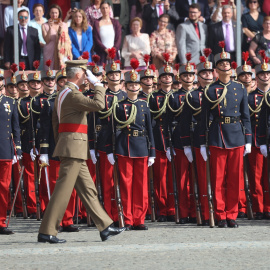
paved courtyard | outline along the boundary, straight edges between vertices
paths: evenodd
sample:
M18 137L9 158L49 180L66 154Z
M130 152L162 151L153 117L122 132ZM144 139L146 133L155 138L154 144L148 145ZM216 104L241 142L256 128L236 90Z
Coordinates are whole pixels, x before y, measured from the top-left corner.
M56 245L37 243L37 234L40 222L18 218L12 218L10 226L16 233L9 236L0 236L0 269L97 269L216 269L270 269L270 221L253 221L243 220L239 221L240 228L236 229L231 228L223 229L217 228L199 227L194 224L182 225L177 225L173 223L157 223L145 222L149 227L149 231L136 231L124 232L120 235L112 238L106 242L101 242L97 228L89 228L85 225L81 225L81 231L76 233L60 233L57 237L66 239L68 243Z

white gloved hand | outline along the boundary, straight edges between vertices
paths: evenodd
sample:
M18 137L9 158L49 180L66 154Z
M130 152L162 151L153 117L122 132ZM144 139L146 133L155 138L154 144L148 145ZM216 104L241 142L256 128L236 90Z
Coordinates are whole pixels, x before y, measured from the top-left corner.
M170 147L168 147L166 152L166 156L169 161L170 163L171 161L171 154ZM175 151L174 150L173 148L173 154L176 155Z
M260 147L260 151L263 156L266 157L267 157L268 153L267 155L267 145L261 145Z
M94 86L98 81L99 83L99 81L93 73L89 70L86 71L87 78L91 84L92 83Z
M17 158L17 160L21 160L22 159L22 155L18 155Z
M90 153L91 159L94 165L95 163L96 165L97 159L95 154L95 150L90 150Z
M113 154L114 153L111 153L107 155L108 160L112 166L113 164L114 166L115 160Z
M12 161L12 165L16 163L17 163L18 159L17 161L17 158L15 154Z
M155 161L155 157L149 157L148 160L148 167L152 166L153 165Z
M192 163L193 161L193 157L192 150L190 146L186 146L185 148L184 146L184 152L189 162Z
M48 154L41 154L39 159L41 163L41 164L45 164L49 165L49 161Z
M38 152L36 148L36 152L35 154L32 148L30 152L31 160L34 161L35 161L36 157L38 154Z
M207 157L208 159L207 155L206 146L203 146L203 144L200 148L200 152L205 162L206 160L207 162Z
M244 156L247 154L251 153L251 144L249 143L245 145Z

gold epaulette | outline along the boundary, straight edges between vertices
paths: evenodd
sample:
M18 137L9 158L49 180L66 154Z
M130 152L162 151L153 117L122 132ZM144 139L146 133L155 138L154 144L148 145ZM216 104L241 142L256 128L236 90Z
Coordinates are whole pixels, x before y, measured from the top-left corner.
M244 88L244 87L243 83L242 83L238 81L233 81L236 83L241 84L242 88L243 90Z

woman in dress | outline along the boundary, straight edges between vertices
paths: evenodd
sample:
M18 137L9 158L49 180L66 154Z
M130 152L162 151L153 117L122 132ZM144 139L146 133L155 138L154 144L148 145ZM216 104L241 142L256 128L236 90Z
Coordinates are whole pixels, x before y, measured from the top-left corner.
M91 62L91 50L93 45L92 30L88 25L87 19L85 13L81 8L74 13L72 18L71 25L69 28L69 34L72 44L72 49L73 59L75 60L79 60L83 59L82 54L85 50L89 52L89 57L88 61Z
M142 20L138 17L135 17L135 18L131 20L130 25L132 34L125 37L123 46L122 51L122 57L123 57L125 61L124 66L125 64L125 69L131 69L130 64L130 60L131 58L135 58L139 60L139 65L141 70L145 68L144 57L145 54L150 54L151 49L150 48L150 44L149 35L147 34L141 33L142 24Z
M62 13L61 8L57 5L53 5L49 7L48 16L48 22L42 25L42 34L46 44L44 47L43 53L44 59L44 63L51 58L52 62L51 69L58 70L64 67L64 63L69 59L72 59L71 42L68 33L68 28L66 23L62 22ZM48 70L48 66L44 65L44 70Z
M110 18L110 5L108 1L103 1L100 6L102 17L94 22L93 29L93 37L95 46L94 51L100 56L100 60L97 65L100 65L107 62L105 61L109 59L108 54L108 49L114 47L117 51L115 60L119 59L119 55L118 51L120 50L121 42L121 26L118 20Z
M170 18L168 14L163 14L159 17L158 24L158 30L155 31L151 34L150 41L151 52L153 64L155 64L155 65L157 69L161 68L164 64L164 59L162 54L166 52L166 53L170 53L170 57L169 62L173 64L175 60L177 53L177 51L175 39L175 33L167 28L168 23Z

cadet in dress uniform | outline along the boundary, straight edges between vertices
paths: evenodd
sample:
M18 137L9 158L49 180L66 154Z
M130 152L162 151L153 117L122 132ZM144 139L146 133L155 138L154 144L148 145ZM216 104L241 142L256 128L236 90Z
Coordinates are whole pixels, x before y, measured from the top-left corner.
M183 117L182 112L185 102L185 98L187 94L194 90L193 84L194 78L195 73L194 66L189 63L192 54L188 53L187 56L187 64L180 67L179 73L180 79L182 83L182 88L177 91L172 93L169 98L168 104L169 118L171 120L169 123L169 127L171 131L172 137L173 146L176 154L175 159L175 166L176 170L179 199L180 224L184 224L188 222L196 222L195 204L193 198L189 195L193 193L191 167L191 162L193 161L192 152L190 144L184 147L181 140L178 138L184 138L181 134L182 124L190 128L190 122L184 122L187 120ZM167 153L168 159L171 160L170 151L168 148ZM190 131L189 133L185 135L190 135Z
M57 91L60 91L61 88L64 87L65 84L67 80L66 75L66 69L64 68L60 70L56 73L56 81L57 87Z
M270 219L270 202L267 157L267 148L266 144L268 144L267 138L269 130L269 104L270 98L269 93L270 71L270 66L264 59L262 64L255 66L257 89L249 94L249 102L251 113L251 120L253 135L253 144L251 156L249 156L250 180L250 190L252 198L252 204L256 219L260 220L264 218ZM258 148L260 146L261 154Z
M6 88L5 86L6 91L6 95L11 97L15 99L18 99L19 95L17 87L17 82L11 79L13 78L11 77L7 78L6 79Z
M54 191L45 212L39 231L38 242L63 243L66 241L56 238L58 228L62 219L72 192L74 187L94 222L100 233L102 241L106 240L110 237L122 232L124 228L118 229L111 226L113 222L102 208L98 200L96 189L91 177L85 161L89 156L89 150L87 136L87 112L100 110L104 108L104 100L105 90L100 83L95 77L86 67L87 60L66 61L67 82L64 88L61 90L56 98L53 112L52 121L53 128L56 145L53 156L58 156L60 159L60 164L59 177L56 183ZM82 84L85 78L85 71L90 81L95 85L95 96L92 100L84 96L79 90L78 85Z
M156 157L154 165L154 185L157 204L159 211L159 216L158 221L161 222L170 221L174 221L175 210L174 207L173 188L171 164L167 158L166 154L168 146L168 110L166 110L168 99L171 93L172 80L174 75L173 72L173 68L168 65L168 62L164 67L160 68L159 73L159 77L161 86L161 90L153 91L148 97L148 101L152 117L155 121L153 124L153 129L155 144L156 153Z
M6 218L8 206L9 196L9 187L11 179L12 168L12 164L18 162L15 153L14 144L17 152L17 157L21 157L21 150L20 131L17 106L16 100L10 97L0 94L0 137L1 141L0 148L0 172L1 170L0 179L0 234L12 234L13 232L6 227Z
M200 63L197 66L197 74L198 80L200 85L199 88L192 91L190 91L186 94L185 103L183 108L181 126L180 132L181 134L181 139L184 150L187 154L187 158L191 161L195 158L196 159L197 173L198 177L199 197L201 206L202 222L203 226L209 226L209 212L207 192L206 164L202 157L200 153L199 134L201 118L201 108L202 98L204 91L205 87L210 84L213 80L213 65L208 59L208 57L211 53L211 49L206 48L204 51L206 57L202 56L200 59ZM191 142L191 124L193 131L193 142ZM195 156L194 158L191 149L192 144L194 148Z
M148 207L148 167L153 165L155 157L155 145L152 130L150 110L146 101L137 99L140 87L140 76L136 70L139 65L139 60L132 58L130 64L133 70L125 73L125 80L127 93L128 97L122 101L115 104L113 110L113 116L115 120L114 124L120 131L116 139L116 153L118 161L120 180L120 188L123 210L125 226L127 230L147 230L148 226L143 225ZM108 147L108 159L114 160L112 152L113 148L111 142Z
M174 67L176 71L176 73L173 78L173 87L172 85L173 91L177 91L182 88L182 84L180 79L179 72L180 64L176 63Z
M211 177L214 199L215 216L218 222L218 226L222 228L227 227L238 227L236 220L238 213L239 191L239 184L242 178L243 172L243 155L251 152L252 135L246 90L242 84L230 80L231 71L230 54L224 51L225 43L223 41L219 43L222 48L222 52L214 57L217 72L219 76L218 80L207 86L203 95L200 136L201 152L203 159L207 161L206 138L206 132L208 125L209 127L209 138L208 142L210 151ZM211 112L214 120L209 124L209 116Z

